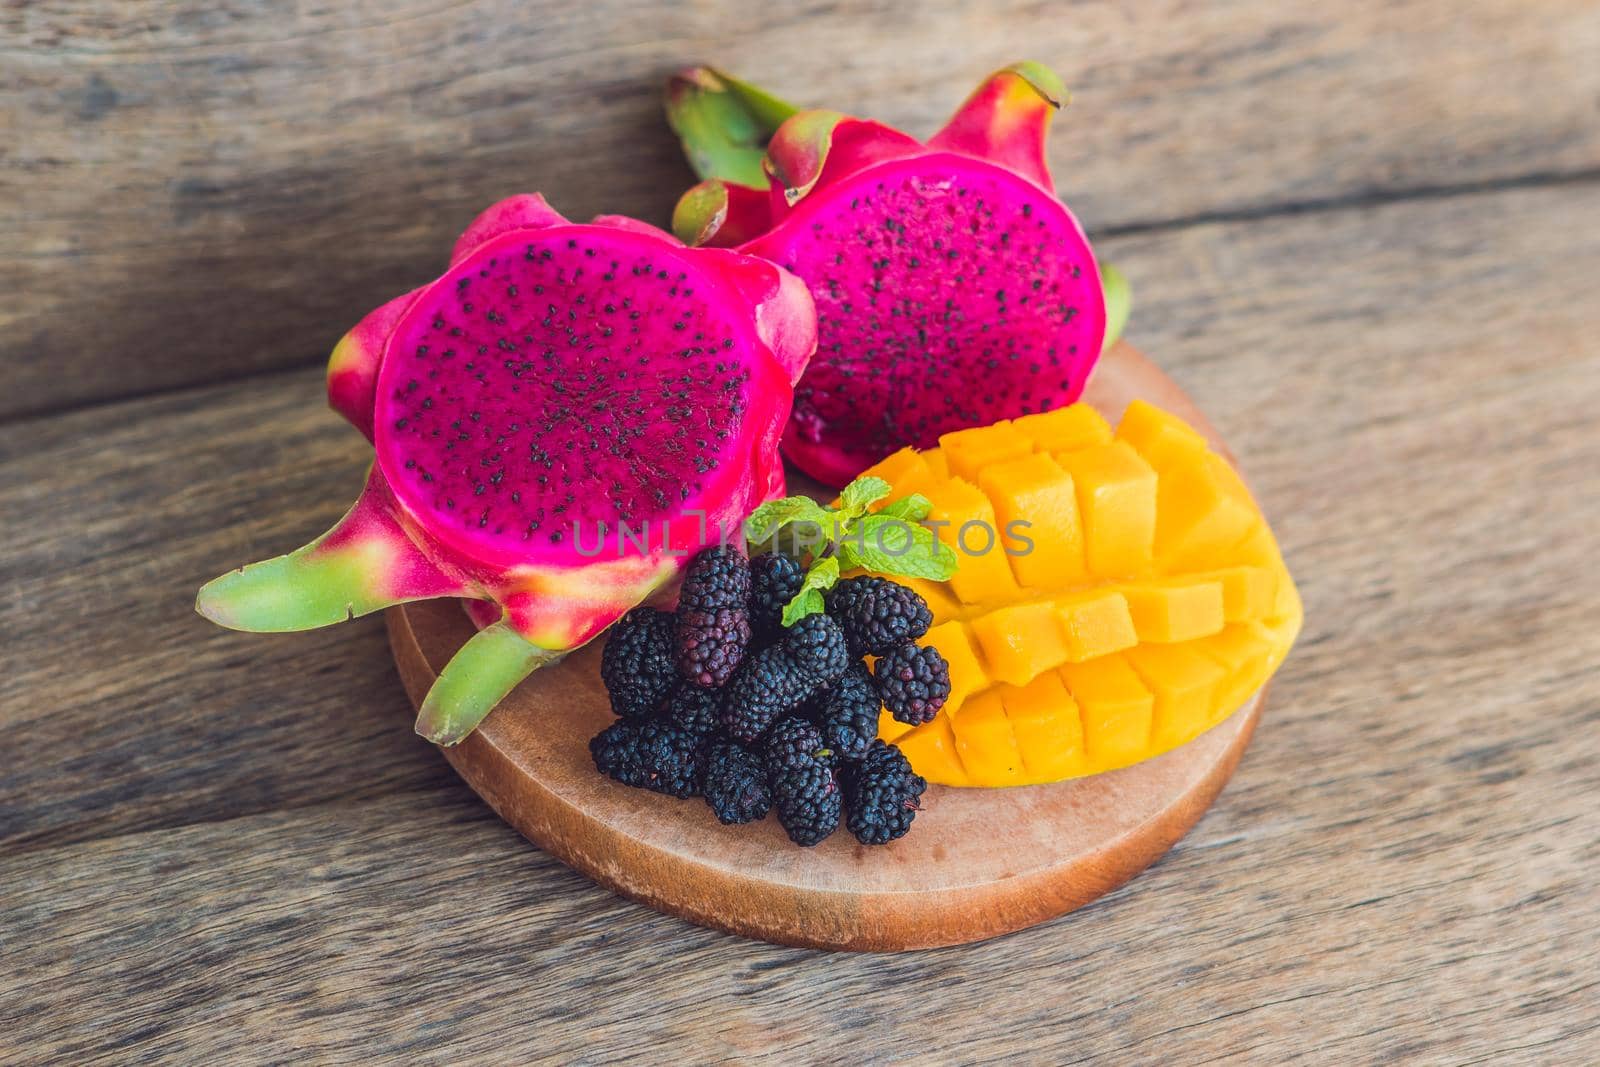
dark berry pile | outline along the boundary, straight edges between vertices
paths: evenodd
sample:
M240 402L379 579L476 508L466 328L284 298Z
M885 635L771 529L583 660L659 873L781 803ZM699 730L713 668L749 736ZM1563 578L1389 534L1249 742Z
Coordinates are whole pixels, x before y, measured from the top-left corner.
M814 846L843 825L863 844L885 844L908 832L927 784L896 747L877 738L880 710L912 725L932 720L950 695L948 666L937 650L915 644L932 622L926 603L915 592L879 576L843 579L825 596L826 613L806 616L784 628L782 610L801 589L805 570L794 560L774 553L749 561L736 548L718 546L698 554L686 571L676 613L636 608L614 627L602 655L602 677L619 719L589 743L596 769L622 783L678 797L703 796L718 820L729 825L758 821L771 811L796 845ZM861 660L878 657L872 670Z

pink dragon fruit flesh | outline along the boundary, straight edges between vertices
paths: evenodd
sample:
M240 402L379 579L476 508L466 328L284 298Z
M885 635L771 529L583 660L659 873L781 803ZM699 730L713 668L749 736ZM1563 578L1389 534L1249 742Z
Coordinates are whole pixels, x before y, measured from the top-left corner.
M778 445L796 381L815 346L814 306L803 284L768 262L729 250L689 248L655 227L612 215L573 225L537 195L522 195L492 206L460 237L445 275L371 312L335 347L328 365L329 403L371 439L376 455L360 500L329 532L296 552L225 574L199 591L197 611L231 629L278 632L324 626L406 601L448 596L480 599L493 617L447 664L421 707L417 732L442 745L460 741L528 673L589 640L678 574L690 555L785 489Z
M668 83L668 115L704 181L684 195L674 214L674 231L695 245L727 246L777 262L807 281L820 319L817 354L800 380L783 445L793 463L829 485L838 485L902 446L932 447L941 433L1069 404L1080 396L1108 335L1108 300L1092 250L1076 219L1055 196L1044 150L1048 123L1066 94L1054 73L1039 64L1022 63L993 74L926 144L882 124L824 110L792 111L769 95L705 67L686 72ZM1113 277L1112 327L1118 330L1125 311L1125 288ZM759 136L770 123L778 123L763 151Z

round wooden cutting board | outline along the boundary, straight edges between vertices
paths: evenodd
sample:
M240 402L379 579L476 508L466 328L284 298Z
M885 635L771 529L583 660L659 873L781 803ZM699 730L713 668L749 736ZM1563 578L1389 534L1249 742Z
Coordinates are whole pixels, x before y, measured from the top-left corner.
M586 743L612 719L598 673L599 641L526 680L468 739L444 754L469 785L524 836L605 887L705 926L785 944L835 949L900 950L970 942L1020 929L1066 913L1122 884L1156 860L1196 823L1229 779L1261 713L1261 694L1220 725L1181 748L1124 770L1050 785L1000 789L929 788L910 834L886 847L861 847L843 828L814 849L795 848L772 817L747 827L721 827L703 800L678 800L616 784L593 770ZM474 630L458 603L432 600L389 610L388 625L393 652L412 701L419 703L439 671ZM1099 366L1085 398L1114 421L1134 397L1143 397L1188 419L1222 447L1213 430L1176 385L1132 348L1120 344Z

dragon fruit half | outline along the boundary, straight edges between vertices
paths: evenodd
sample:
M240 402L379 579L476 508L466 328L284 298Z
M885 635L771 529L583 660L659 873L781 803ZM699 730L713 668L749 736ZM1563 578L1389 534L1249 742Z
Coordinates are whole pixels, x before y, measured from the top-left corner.
M439 597L477 598L492 618L448 663L421 707L417 731L442 745L459 741L528 673L593 637L680 572L690 555L785 489L777 445L796 381L815 346L815 314L804 284L768 262L725 250L688 248L661 230L621 217L601 216L588 225L568 223L538 195L522 195L492 206L460 237L444 276L371 312L335 347L327 367L330 404L373 441L376 456L358 503L328 533L294 553L227 573L201 589L196 609L220 625L251 631L293 631L326 625L402 602Z
M1021 63L993 74L926 144L884 125L825 110L798 111L750 85L704 67L682 73L668 83L667 112L703 182L685 194L674 213L674 231L694 245L727 246L772 260L805 279L817 304L820 345L798 387L783 446L791 461L826 484L839 485L904 444L930 448L944 432L1066 405L1079 398L1094 364L1126 314L1126 287L1112 271L1103 279L1084 232L1055 194L1044 154L1048 123L1066 94L1054 72L1036 63Z

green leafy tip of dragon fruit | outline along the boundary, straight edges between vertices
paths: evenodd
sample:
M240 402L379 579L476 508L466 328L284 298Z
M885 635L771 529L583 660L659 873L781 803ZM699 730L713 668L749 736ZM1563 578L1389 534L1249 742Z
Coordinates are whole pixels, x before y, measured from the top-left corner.
M843 572L859 568L884 575L948 581L959 565L954 549L936 538L932 529L922 524L931 511L931 502L920 494L911 494L871 510L891 492L891 485L881 478L868 476L856 478L841 491L837 505L827 506L805 496L792 496L762 504L744 522L744 533L753 550L780 551L809 563L800 590L785 607L782 620L787 627L805 616L825 611L823 593L837 583Z

